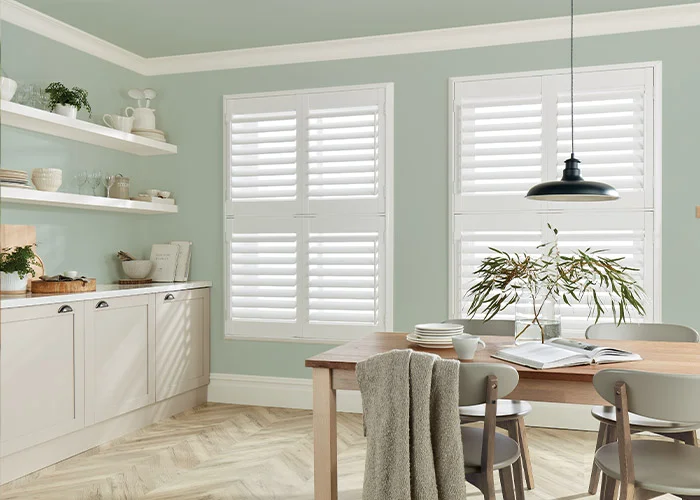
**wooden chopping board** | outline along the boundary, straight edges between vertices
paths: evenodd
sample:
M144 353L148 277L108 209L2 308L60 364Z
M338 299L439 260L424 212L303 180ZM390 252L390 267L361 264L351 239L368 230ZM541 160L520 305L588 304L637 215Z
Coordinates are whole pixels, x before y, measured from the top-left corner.
M50 282L39 280L32 280L30 283L32 294L62 294L88 292L96 290L96 279L92 278L88 278L87 284L80 280L74 281Z

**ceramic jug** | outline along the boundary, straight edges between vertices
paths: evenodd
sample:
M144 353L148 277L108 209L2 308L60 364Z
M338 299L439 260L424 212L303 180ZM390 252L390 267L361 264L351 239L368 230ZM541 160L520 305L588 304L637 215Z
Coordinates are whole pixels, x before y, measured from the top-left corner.
M134 118L133 129L150 129L148 130L156 129L155 110L156 109L140 107L136 108L130 107L125 108L125 116Z

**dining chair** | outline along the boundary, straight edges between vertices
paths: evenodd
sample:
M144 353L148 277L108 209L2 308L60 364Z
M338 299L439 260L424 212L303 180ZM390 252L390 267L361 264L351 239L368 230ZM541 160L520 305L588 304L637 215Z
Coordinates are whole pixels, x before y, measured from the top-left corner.
M497 425L505 430L512 439L519 443L521 452L518 465L513 471L517 479L524 474L527 490L534 489L534 476L531 463L525 426L524 417L532 411L532 407L528 402L516 400L502 400L498 400L497 413ZM445 322L464 325L464 332L479 336L514 336L516 323L512 320L501 320L495 319L488 321L469 319L453 319ZM460 415L463 423L482 422L485 417L485 410L484 405L467 407L460 407Z
M517 462L520 456L520 449L517 441L496 431L497 419L497 399L499 394L506 395L512 392L518 384L519 376L516 370L509 365L493 363L460 364L459 384L459 406L485 405L485 416L483 428L461 426L464 461L465 479L483 493L485 500L495 500L494 471L498 471L502 493L504 500L524 500L523 480L514 477L514 469L518 466Z
M635 340L681 342L700 342L700 336L697 331L687 326L658 323L630 323L617 325L616 323L602 323L589 326L585 334L587 339L606 340ZM696 430L700 427L700 423L682 423L649 418L631 413L629 418L631 433L649 432L697 446L697 439ZM600 422L596 450L616 440L616 416L615 409L610 406L594 406L591 411L592 415ZM596 494L600 478L600 471L594 462L592 468L589 485L589 494ZM618 486L614 484L607 484L603 480L603 487L613 490Z
M620 484L619 500L645 500L667 494L673 494L685 500L700 500L700 448L683 443L644 439L631 440L631 422L632 414L662 421L692 421L700 412L700 399L694 396L700 393L700 376L611 369L598 372L593 379L594 387L602 398L614 405L617 416L616 425L617 441L603 446L595 452L595 463L605 477ZM618 499L613 490L602 490L600 499L605 500Z

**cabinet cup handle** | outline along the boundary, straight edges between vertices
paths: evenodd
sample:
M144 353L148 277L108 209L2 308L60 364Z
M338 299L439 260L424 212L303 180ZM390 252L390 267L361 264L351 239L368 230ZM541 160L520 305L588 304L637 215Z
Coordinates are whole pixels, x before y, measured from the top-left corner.
M99 301L96 306L96 309L108 308L109 306L109 304L105 301Z
M73 312L73 308L68 305L63 305L58 309L58 313L68 313Z
M175 300L175 298L173 294L168 293L164 298L164 301L170 301Z

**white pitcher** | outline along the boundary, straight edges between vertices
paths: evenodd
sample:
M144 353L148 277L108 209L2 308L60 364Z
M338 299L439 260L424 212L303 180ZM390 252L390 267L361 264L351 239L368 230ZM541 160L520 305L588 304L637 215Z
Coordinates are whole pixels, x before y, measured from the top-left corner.
M125 108L125 115L129 117L133 116L134 120L133 125L133 129L147 129L151 130L156 128L155 109L140 107L136 108L130 107ZM129 114L130 110L132 114Z

